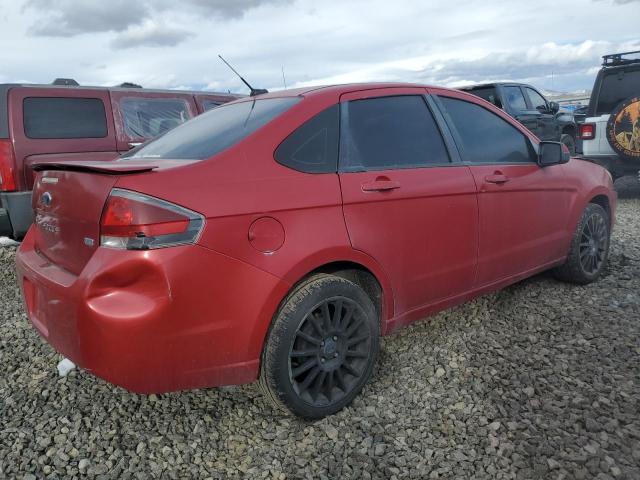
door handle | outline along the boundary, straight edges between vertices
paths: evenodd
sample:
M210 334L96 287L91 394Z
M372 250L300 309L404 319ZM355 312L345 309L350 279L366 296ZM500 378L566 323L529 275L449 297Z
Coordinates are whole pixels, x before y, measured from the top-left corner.
M505 175L498 171L493 174L485 177L485 182L495 184L503 184L509 181L509 178Z
M128 145L129 148L131 149L136 147L142 144L144 142L129 142Z
M373 181L362 183L362 190L366 192L375 191L388 191L400 188L400 182L390 180L388 177L382 176L377 178Z

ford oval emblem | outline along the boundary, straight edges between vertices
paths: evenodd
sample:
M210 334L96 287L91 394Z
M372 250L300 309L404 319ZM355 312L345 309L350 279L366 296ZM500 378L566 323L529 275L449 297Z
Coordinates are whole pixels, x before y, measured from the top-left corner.
M42 194L41 198L41 202L44 206L48 206L51 204L52 200L52 195L48 192L46 192Z

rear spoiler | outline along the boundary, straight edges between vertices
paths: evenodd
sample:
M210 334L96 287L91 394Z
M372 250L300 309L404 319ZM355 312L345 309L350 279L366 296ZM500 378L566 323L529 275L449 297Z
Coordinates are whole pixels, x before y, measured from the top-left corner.
M184 166L194 162L186 160L160 160L156 162L128 160L117 160L113 161L61 161L34 163L32 167L35 171L55 170L76 171L92 172L116 175L139 173L147 172L158 169L162 169L180 166Z

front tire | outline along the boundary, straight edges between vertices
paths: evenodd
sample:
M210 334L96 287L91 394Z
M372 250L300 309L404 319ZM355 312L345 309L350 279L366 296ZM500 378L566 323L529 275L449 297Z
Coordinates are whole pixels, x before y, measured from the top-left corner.
M566 262L561 266L556 268L554 272L557 278L561 280L579 284L587 284L596 280L601 274L607 263L608 259L610 240L610 218L602 206L590 203L585 209L575 231Z
M281 410L304 418L315 419L336 413L354 400L371 376L377 355L379 343L379 319L372 301L358 285L344 278L319 273L307 279L291 292L278 312L270 330L263 353L259 384L267 399Z

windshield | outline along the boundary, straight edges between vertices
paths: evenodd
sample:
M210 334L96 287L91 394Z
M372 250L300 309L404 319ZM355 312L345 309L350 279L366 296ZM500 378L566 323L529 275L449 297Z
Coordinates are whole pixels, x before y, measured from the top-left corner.
M200 160L208 158L232 146L274 119L299 101L298 97L257 99L219 106L167 132L163 135L124 155L122 159L171 159Z
M623 70L611 72L603 77L599 93L596 109L596 115L608 114L620 103L631 96L640 94L640 68L633 70Z

